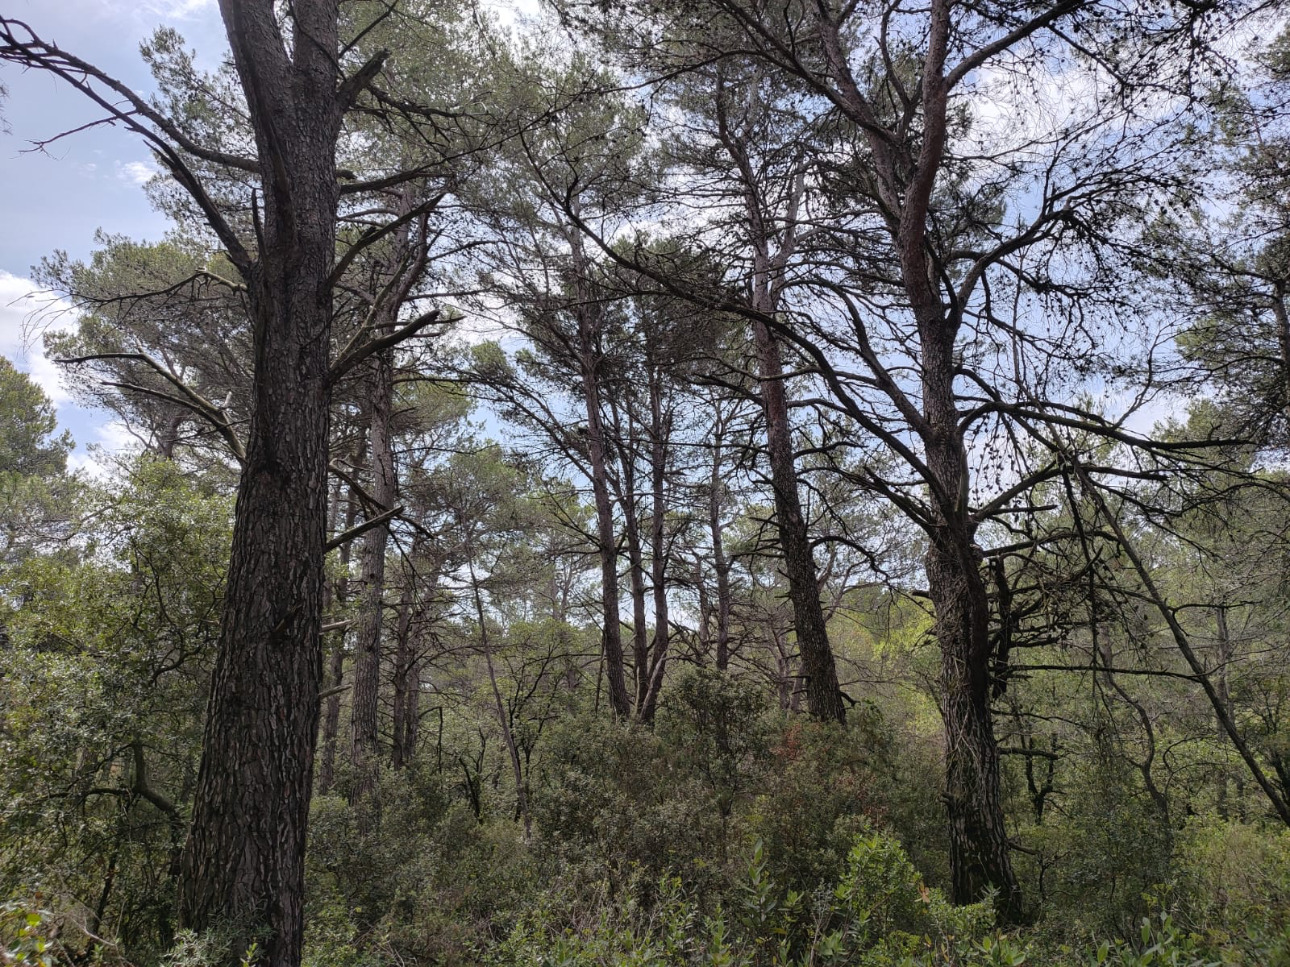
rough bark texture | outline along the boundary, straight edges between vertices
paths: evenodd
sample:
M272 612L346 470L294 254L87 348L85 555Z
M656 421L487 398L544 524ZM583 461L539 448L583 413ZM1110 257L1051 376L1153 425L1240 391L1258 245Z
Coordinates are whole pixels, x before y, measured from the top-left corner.
M1000 764L990 705L990 662L993 649L989 631L990 607L970 509L966 446L959 428L959 415L953 391L956 370L953 353L958 328L943 309L928 276L921 234L910 233L901 246L902 266L917 321L922 358L923 438L932 489L933 518L926 560L928 584L936 615L936 634L941 652L942 714L946 732L946 799L950 827L952 898L959 903L975 902L990 888L998 890L997 906L1006 922L1023 919L1022 896L1012 868L999 790Z
M921 521L931 539L926 562L929 589L936 613L936 633L941 653L942 714L946 730L946 797L950 825L952 898L960 904L978 900L987 888L998 890L1000 915L1008 922L1023 917L1021 895L1012 870L999 793L999 758L989 702L989 609L969 504L970 480L954 391L954 349L962 321L959 308L938 287L946 272L933 262L928 236L931 200L945 155L949 90L946 68L952 25L953 0L933 0L926 12L927 35L918 90L921 132L891 135L852 75L846 44L837 22L824 13L818 23L834 103L865 138L871 151L875 200L881 203L917 336L917 352L921 370L921 407L874 361L882 387L922 440L929 499L929 517Z
M294 5L296 45L289 52L268 0L220 0L236 67L246 94L261 167L263 214L260 251L249 273L248 295L254 327L253 400L236 511L224 612L189 838L182 861L179 903L181 925L198 931L227 930L229 959L235 961L253 940L268 967L295 967L301 959L305 838L318 726L329 413L328 369L332 301L329 279L333 256L337 199L334 155L342 110L336 94L338 75L337 10L335 0L303 0Z
M778 345L766 326L757 322L754 327L759 360L761 398L766 421L767 447L774 498L776 524L794 616L794 625L801 658L801 677L809 714L816 719L845 722L845 710L818 590L817 573L799 497L782 364Z
M940 681L942 696L941 706L946 735L946 796L950 826L952 890L956 902L976 901L989 888L999 889L998 907L1010 921L1021 916L1020 892L1011 868L999 792L999 757L989 705L989 660L988 600L978 571L962 566L959 548L936 543L928 550L926 565L936 616L936 632L942 654Z

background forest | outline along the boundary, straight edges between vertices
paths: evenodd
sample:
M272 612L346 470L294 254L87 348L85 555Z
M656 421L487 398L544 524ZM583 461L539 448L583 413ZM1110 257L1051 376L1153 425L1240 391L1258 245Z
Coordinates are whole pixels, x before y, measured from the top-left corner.
M230 52L221 70L202 72L179 34L163 28L143 48L157 92L142 96L21 22L0 13L0 62L53 73L149 146L162 169L147 190L174 227L157 243L102 232L88 262L50 252L37 276L76 316L44 341L76 392L126 425L137 445L72 474L52 404L28 376L0 357L0 963L155 965L1119 965L1290 964L1290 316L1290 37L1280 3L1102 0L555 0L526 18L469 2L225 0Z

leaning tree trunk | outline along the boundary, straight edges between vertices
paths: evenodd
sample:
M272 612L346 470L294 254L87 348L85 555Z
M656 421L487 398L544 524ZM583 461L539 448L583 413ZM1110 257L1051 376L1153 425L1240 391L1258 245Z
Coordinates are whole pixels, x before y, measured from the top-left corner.
M759 360L761 397L766 421L767 448L774 494L775 518L794 617L794 625L801 658L801 673L809 714L819 720L845 722L845 710L819 594L817 572L799 496L780 347L766 326L759 322L753 325Z
M224 931L224 957L234 964L254 940L260 962L271 967L299 967L302 949L305 841L318 725L329 431L329 357L332 299L329 279L334 255L337 194L334 157L343 106L338 95L338 12L335 0L296 3L296 37L309 37L286 50L275 16L276 5L266 0L221 0L221 8L256 137L264 209L259 250L249 273L248 298L253 327L254 381L245 460L240 478L223 615L189 838L182 861L179 900L180 924L199 932Z

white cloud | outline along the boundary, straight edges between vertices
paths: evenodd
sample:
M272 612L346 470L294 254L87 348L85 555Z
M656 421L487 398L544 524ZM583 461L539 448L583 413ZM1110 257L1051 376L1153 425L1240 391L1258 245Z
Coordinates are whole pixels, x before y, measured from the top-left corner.
M81 472L92 478L99 480L110 480L118 470L114 456L136 446L139 442L119 420L114 420L98 425L95 429L95 440L87 447L80 447L68 456L68 471Z
M186 19L200 15L216 7L216 0L153 0L145 5L150 10L168 19Z
M58 367L45 356L41 338L46 331L60 331L71 325L70 306L40 291L32 281L0 270L0 353L12 360L19 369L28 373L56 405L70 401L70 395L62 384Z
M115 166L116 176L118 180L129 182L135 185L142 186L158 173L156 168L146 163L137 161L125 162L116 161Z
M139 0L74 0L81 6L102 16L115 19L129 17L138 20L151 22L159 18L170 20L184 20L199 16L216 8L217 0Z

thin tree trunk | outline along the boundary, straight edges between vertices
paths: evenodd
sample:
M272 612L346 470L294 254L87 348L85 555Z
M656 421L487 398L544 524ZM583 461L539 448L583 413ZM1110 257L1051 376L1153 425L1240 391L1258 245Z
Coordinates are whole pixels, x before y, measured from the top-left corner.
M650 531L652 596L654 608L655 629L650 654L647 687L638 708L638 718L645 723L652 723L656 710L667 662L670 637L670 621L666 582L667 549L666 512L666 444L667 430L663 411L662 374L656 365L651 365L649 384L651 477L651 526Z
M358 627L355 639L354 683L351 708L352 758L355 775L349 801L357 802L374 795L381 761L379 744L378 719L385 581L386 550L390 529L387 521L364 533L360 560L363 586ZM377 505L371 512L379 515L394 507L397 486L390 426L393 401L393 349L373 355L371 362L368 435L371 473L371 496Z
M336 634L330 657L327 682L330 693L327 698L324 716L322 741L323 751L319 782L319 792L328 793L333 789L335 778L335 763L339 733L341 694L345 658L347 631ZM328 598L334 598L334 603L343 606L347 602L349 592L347 576L352 544L348 542L339 547L340 576L336 579L334 591L329 591ZM357 510L352 494L347 496L344 526L339 528L342 532L354 526ZM329 611L332 600L324 605ZM361 459L361 450L356 459Z
M1290 826L1290 803L1266 774L1221 698L1201 660L1192 647L1190 639L1178 619L1176 609L1171 606L1156 584L1151 574L1116 518L1111 513L1104 499L1085 469L1072 461L1081 480L1084 491L1093 499L1136 572L1148 599L1160 614L1169 629L1177 647L1204 692L1222 728L1271 804L1278 817L1285 825ZM1282 770L1279 759L1274 759L1273 764L1280 776Z
M588 455L592 471L592 486L597 518L597 541L601 564L602 646L610 703L616 717L625 718L631 715L631 704L626 685L619 600L616 539L606 457L606 448L600 401L599 372L593 302L584 298L576 309L579 363L587 425ZM582 251L580 236L575 231L571 240L578 269L585 270L587 261Z
M730 622L732 607L732 594L730 582L730 564L724 549L724 529L721 522L722 496L726 487L722 476L722 452L725 428L722 414L718 405L712 452L712 467L709 481L708 520L717 590L715 663L719 672L728 671L729 659Z
M774 499L776 523L794 617L794 625L801 658L801 671L809 714L819 720L845 722L845 710L818 589L816 568L799 496L781 357L778 344L766 326L759 322L753 326L759 361L761 398L766 422L767 448Z
M643 707L648 689L649 669L649 638L647 624L647 598L644 557L634 490L634 475L629 469L630 454L620 451L622 472L620 476L623 484L619 498L624 518L624 533L628 562L629 590L632 607L632 621L633 667L635 691L634 706L639 712Z
M410 630L413 607L413 578L409 575L399 600L396 627L396 648L394 678L392 768L397 771L407 767L411 763L414 751L407 738L411 733L409 717L412 712L410 700L411 692L418 688L418 683L413 680L413 670L415 666Z
M494 666L480 586L474 568L473 551L468 550L470 557L468 564L477 619L479 623L481 645L485 659L499 723L512 768L517 798L517 811L523 823L525 842L531 841L532 833L531 819L521 759L511 726L510 717L500 691Z
M1215 691L1219 701L1229 717L1233 715L1228 676L1228 664L1232 658L1233 648L1227 614L1228 606L1224 604L1215 608L1215 617L1218 636L1218 660L1215 681ZM1217 808L1220 818L1228 820L1230 811L1228 798L1230 779L1225 765L1218 775ZM1226 744L1227 737L1220 722L1216 722L1215 726L1220 745Z
M760 394L767 430L767 449L774 499L776 523L793 612L809 715L820 720L845 722L845 709L819 594L818 575L800 502L780 345L768 327L758 320L752 327L758 357ZM804 169L794 175L785 212L768 205L760 192L762 183L749 158L747 142L728 116L725 97L716 97L718 135L740 175L744 194L745 212L753 243L752 309L771 317L779 310L783 271L797 244L797 217L805 186Z
M628 397L625 418L616 400L610 399L609 408L612 419L612 441L617 453L619 472L611 482L615 487L615 494L623 516L623 535L627 555L629 592L632 610L633 706L638 716L644 708L649 680L650 642L647 625L647 596L644 555L637 498L635 458L638 450L633 434L637 421Z

